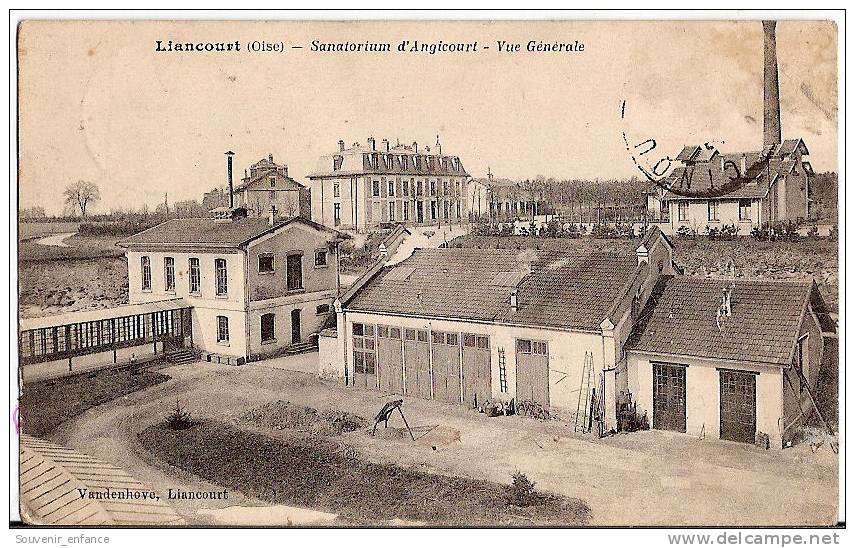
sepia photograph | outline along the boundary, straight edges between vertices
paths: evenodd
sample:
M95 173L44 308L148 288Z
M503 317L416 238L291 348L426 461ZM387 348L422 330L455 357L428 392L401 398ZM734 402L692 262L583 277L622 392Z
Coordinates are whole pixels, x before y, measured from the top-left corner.
M730 528L813 528L809 544L830 544L824 531L845 526L842 363L843 247L841 76L845 29L843 12L749 12L723 12L506 14L486 12L321 13L314 21L295 14L223 12L212 17L42 12L10 15L12 71L11 289L11 524L19 544L34 543L32 528L224 528Z

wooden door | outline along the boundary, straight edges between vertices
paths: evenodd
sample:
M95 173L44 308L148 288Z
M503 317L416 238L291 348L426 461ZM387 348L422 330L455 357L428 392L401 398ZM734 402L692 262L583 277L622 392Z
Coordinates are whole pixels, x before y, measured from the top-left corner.
M432 335L432 356L434 399L449 402L460 403L460 357L459 334L434 331Z
M549 385L548 372L549 364L547 348L545 342L525 340L517 340L516 365L516 379L517 389L516 396L517 402L526 401L536 402L545 408L549 408Z
M296 344L301 342L301 309L295 309L291 311L291 344Z
M367 324L353 323L352 328L353 360L353 387L377 389L377 354L376 349L375 326Z
M431 398L430 365L430 357L427 330L413 329L404 329L404 357L406 378L405 393L409 396L418 397L427 399Z
M653 363L653 398L654 402L653 419L653 427L656 429L686 432L686 367L678 365Z
M462 375L464 404L474 408L483 404L492 397L489 337L472 334L464 334L462 338L463 349Z
M726 370L720 370L720 439L749 443L754 443L756 434L756 373Z
M378 326L377 333L377 344L378 364L377 371L379 379L379 386L381 391L398 394L403 394L403 367L401 337L401 329L397 327L383 326Z

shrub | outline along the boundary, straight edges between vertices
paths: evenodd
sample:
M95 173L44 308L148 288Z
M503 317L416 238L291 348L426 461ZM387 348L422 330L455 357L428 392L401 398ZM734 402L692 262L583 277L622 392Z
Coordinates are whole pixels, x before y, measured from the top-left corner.
M838 225L836 224L830 229L828 239L831 241L837 241L838 239L839 234L838 229Z
M535 490L535 483L530 480L524 473L517 471L512 475L511 494L513 504L522 507L530 506L536 502L537 498Z
M676 234L677 234L678 238L683 239L690 239L694 240L697 236L697 232L696 230L685 225L681 225L677 230Z
M180 407L180 402L176 399L176 407L166 418L167 426L172 430L184 430L190 428L194 423L191 417L190 413Z
M817 225L812 225L809 229L807 233L807 237L810 239L815 240L819 238L819 230Z

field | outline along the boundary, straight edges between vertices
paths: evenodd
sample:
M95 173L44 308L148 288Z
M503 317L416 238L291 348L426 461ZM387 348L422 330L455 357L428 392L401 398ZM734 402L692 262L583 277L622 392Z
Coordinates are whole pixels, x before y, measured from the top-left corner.
M55 380L42 381L26 385L20 400L20 408L23 430L27 434L35 436L44 436L60 424L95 406L102 404L130 393L169 380L169 376L154 371L146 370L135 372L127 370L105 370L90 374L82 374Z
M74 222L20 222L18 225L18 237L19 241L25 241L43 237L59 233L77 233L80 223Z
M699 276L729 276L729 263L734 264L737 277L784 279L815 279L830 309L836 312L838 305L838 242L823 239L788 242L762 242L746 237L731 241L688 240L672 238L675 248L675 260L684 270L686 275ZM640 241L632 240L581 238L544 238L520 236L484 236L466 235L450 242L450 247L461 247L491 249L533 249L563 251L581 251L608 250L633 252Z
M64 246L39 244L37 239L50 234L38 230L34 225L46 225L54 230L53 234L61 234L74 229L73 223L22 223L33 237L19 242L18 267L19 311L22 317L41 316L63 312L99 308L106 308L127 303L128 297L127 266L123 249L115 245L121 238L114 236L82 236L75 234L63 240Z
M363 460L357 453L326 437L314 435L269 437L261 433L242 430L225 422L206 419L185 430L172 430L163 423L154 424L138 434L141 444L160 459L209 481L270 503L293 505L338 513L341 518L359 525L380 525L390 518L411 522L441 525L581 525L587 521L591 510L583 501L558 495L538 493L518 496L510 485L489 481L435 474L391 464L382 464Z

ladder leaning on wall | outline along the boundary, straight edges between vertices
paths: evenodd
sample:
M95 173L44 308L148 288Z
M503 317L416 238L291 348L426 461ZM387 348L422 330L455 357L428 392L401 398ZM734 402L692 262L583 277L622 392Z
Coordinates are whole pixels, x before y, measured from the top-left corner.
M590 432L591 428L590 414L591 408L591 385L593 381L593 354L586 351L584 360L579 395L575 417L575 422L574 431Z

